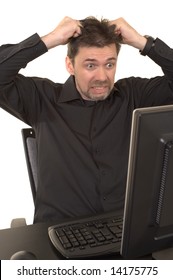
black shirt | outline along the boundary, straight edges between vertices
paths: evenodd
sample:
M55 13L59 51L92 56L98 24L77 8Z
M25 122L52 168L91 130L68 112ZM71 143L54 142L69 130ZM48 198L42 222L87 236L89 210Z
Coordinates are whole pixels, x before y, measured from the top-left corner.
M24 77L17 72L29 62L47 51L46 47L37 34L36 34L16 45L5 45L0 48L0 106L7 111L20 119L34 128L36 133L38 153L38 188L36 200L34 221L59 221L66 217L70 217L96 213L105 211L122 209L124 204L130 133L132 112L136 108L169 104L173 104L173 51L160 40L156 39L155 45L150 51L148 56L161 66L165 76L150 79L130 77L116 82L110 95L105 101L84 101L76 89L74 80L72 76L63 84L55 83L47 79L32 77Z

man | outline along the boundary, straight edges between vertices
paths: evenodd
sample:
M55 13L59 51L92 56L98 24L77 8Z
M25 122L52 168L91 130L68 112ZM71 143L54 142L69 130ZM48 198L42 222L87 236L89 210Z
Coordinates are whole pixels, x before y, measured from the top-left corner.
M138 107L156 106L168 104L173 104L173 51L159 39L155 39L140 34L135 30L122 18L113 21L99 20L90 17L80 21L65 17L52 32L41 38L36 34L16 45L5 45L0 48L0 106L34 128L36 133L38 153L38 187L35 210L34 222L49 221L59 222L65 218L99 213L105 211L123 209L125 190L132 111ZM19 70L32 60L41 55L50 49L68 43L68 53L66 59L66 67L70 75L69 79L64 84L54 83L46 79L27 77L18 74ZM126 44L138 49L142 55L147 55L162 68L164 76L149 79L133 77L114 82L118 54L120 47L120 43Z

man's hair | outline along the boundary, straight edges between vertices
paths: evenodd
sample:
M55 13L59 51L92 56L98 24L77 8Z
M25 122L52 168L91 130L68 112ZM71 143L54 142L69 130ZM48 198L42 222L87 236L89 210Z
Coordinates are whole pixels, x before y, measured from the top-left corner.
M74 60L74 59L77 54L80 47L96 47L101 48L107 46L111 44L115 44L118 54L121 46L121 40L120 36L116 35L115 30L115 25L110 25L108 20L106 19L101 19L100 21L94 17L88 17L80 21L81 25L82 25L81 29L81 33L82 34L77 37L70 38L69 42L68 43L67 55L68 55L70 59Z

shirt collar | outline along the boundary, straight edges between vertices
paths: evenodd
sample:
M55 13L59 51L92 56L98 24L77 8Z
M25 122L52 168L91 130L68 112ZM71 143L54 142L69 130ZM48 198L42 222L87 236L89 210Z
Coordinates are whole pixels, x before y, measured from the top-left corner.
M74 77L72 76L70 76L64 84L62 88L60 96L58 100L59 103L68 102L68 101L77 100L82 100L82 98L76 88L75 81L74 82Z
M75 100L78 100L82 102L83 103L85 103L85 100L83 100L79 92L77 91L75 83L74 76L71 75L66 81L63 86L59 97L58 99L58 103L63 103ZM107 99L108 101L115 93L118 94L119 94L119 90L117 89L116 84L115 84L110 95ZM91 104L93 102L90 102L90 106Z

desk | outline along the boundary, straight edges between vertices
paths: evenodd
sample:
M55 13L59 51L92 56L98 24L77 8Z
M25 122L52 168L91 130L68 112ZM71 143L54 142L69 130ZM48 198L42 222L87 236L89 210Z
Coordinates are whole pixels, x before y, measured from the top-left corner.
M51 243L48 236L48 226L49 225L40 223L41 224L37 224L20 227L0 230L0 259L3 260L9 260L14 253L18 251L25 250L34 253L39 260L48 259L62 259L62 256L56 252Z
M0 230L0 260L9 260L13 254L19 251L24 251L22 250L28 251L34 253L38 260L53 260L64 259L63 256L56 251L51 242L48 235L48 228L49 224L40 223L36 224L19 227ZM105 256L97 257L97 259L122 259L121 255L107 255ZM139 259L151 259L151 255L143 257Z
M24 251L22 250L28 251L34 253L38 260L51 260L64 259L63 256L56 251L51 242L48 235L48 224L40 223L36 224L19 227L0 230L0 260L9 260L13 254L19 251ZM107 258L116 259L121 259L121 255L111 256L105 256L99 257L99 259L109 259Z

